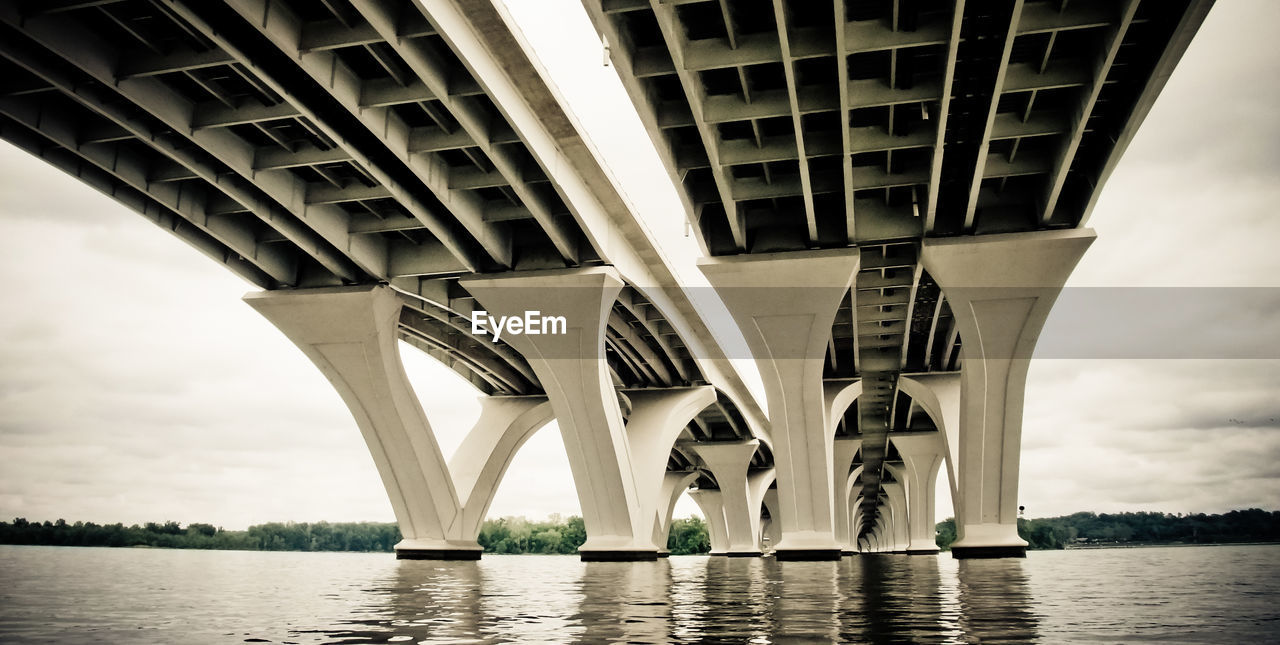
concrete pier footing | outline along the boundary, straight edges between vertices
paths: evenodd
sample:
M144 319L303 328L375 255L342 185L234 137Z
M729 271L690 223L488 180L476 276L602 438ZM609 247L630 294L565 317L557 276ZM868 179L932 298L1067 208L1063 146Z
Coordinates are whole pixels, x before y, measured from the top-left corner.
M366 442L389 497L404 540L396 545L397 557L420 559L478 559L481 551L476 539L487 508L512 456L531 435L553 418L545 396L483 398L481 415L450 463L446 462L401 363L397 343L397 327L402 306L399 297L386 286L357 286L248 294L244 299L299 347L324 374L348 406Z
M841 547L835 537L832 474L834 446L831 434L827 431L829 411L824 404L823 361L836 311L852 283L860 261L857 251L837 250L702 259L698 264L739 326L760 370L771 415L773 449L776 459L781 517L782 537L774 552L778 559L839 559Z
M1026 542L1017 536L1017 496L1022 416L1027 372L1036 343L1055 300L1078 261L1096 237L1090 228L981 236L970 239L927 239L922 244L921 262L937 282L951 306L961 338L982 340L962 343L962 362L959 408L956 519L958 539L951 547L954 557L1016 557L1025 553Z

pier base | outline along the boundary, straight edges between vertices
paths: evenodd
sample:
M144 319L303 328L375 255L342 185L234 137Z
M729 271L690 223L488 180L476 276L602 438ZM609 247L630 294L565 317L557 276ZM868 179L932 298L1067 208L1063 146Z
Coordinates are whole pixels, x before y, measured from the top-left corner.
M837 548L830 549L781 549L775 550L774 555L778 561L837 561L841 559L842 553L841 549Z
M592 551L579 551L581 561L586 562L622 562L645 561L656 561L659 556L658 551L648 550Z
M418 560L477 561L481 559L482 549L396 549L396 559Z
M983 559L1006 558L1026 558L1026 546L1009 545L1005 546L952 547L951 552L954 559Z

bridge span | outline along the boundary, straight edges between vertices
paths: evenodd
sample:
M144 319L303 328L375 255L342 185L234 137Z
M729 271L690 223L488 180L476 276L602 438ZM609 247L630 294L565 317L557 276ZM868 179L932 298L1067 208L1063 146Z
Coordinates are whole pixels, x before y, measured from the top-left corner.
M1208 0L951 0L583 0L676 188L703 252L699 265L745 337L766 389L767 416L539 65L499 0L2 0L0 4L0 136L139 212L261 290L245 298L314 361L347 403L376 463L403 534L399 557L478 559L478 529L510 459L531 434L554 418L561 428L587 530L582 559L649 559L662 556L675 502L690 486L710 525L713 554L759 556L767 543L779 559L833 559L856 552L934 553L935 480L945 466L959 534L956 557L1017 557L1026 549L1016 530L1021 420L1027 365L1054 299L1094 236L1085 226L1100 191L1212 3ZM399 339L450 366L484 395L481 417L451 460L445 460L399 361ZM563 333L474 334L480 313L514 320L534 311L564 319Z

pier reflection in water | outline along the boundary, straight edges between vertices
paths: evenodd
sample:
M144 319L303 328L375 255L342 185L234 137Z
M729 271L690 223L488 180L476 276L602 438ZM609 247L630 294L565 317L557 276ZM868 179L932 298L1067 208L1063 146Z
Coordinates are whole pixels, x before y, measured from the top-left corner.
M397 561L384 554L270 553L0 546L0 642L273 642L277 643L720 642L1024 643L1081 641L1280 642L1280 545L1038 552L1023 560L959 561L943 556L863 555L832 562L784 562L755 558L676 557L649 563L584 563L566 556L488 556L480 562Z
M717 640L728 642L966 642L996 640L1027 642L1036 641L1036 623L1022 561L955 562L934 557L867 555L834 562L781 562L757 558L678 558L645 563L581 563L554 557L493 558L483 563L399 562L389 579L369 590L370 601L346 627L294 635L325 636L347 643L384 642L390 637L416 642L495 642L512 640L645 643Z

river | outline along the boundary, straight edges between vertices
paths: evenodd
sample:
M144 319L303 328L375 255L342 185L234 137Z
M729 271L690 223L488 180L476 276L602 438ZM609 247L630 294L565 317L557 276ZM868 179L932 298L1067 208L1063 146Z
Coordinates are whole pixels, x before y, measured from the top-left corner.
M684 556L648 563L583 563L569 556L487 556L480 562L397 561L389 554L299 553L0 546L0 643L213 643L264 642L285 643L698 642L1048 643L1065 642L1280 642L1280 545L1171 547L1033 552L1024 560L957 561L948 556L865 555L822 563Z

